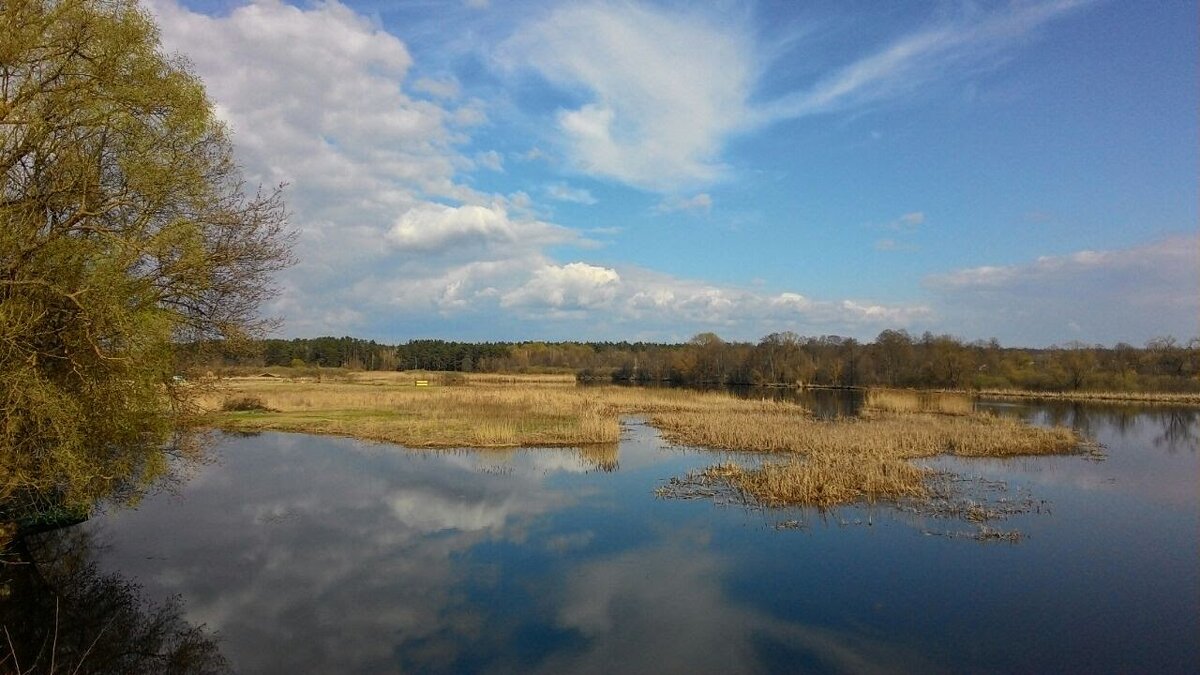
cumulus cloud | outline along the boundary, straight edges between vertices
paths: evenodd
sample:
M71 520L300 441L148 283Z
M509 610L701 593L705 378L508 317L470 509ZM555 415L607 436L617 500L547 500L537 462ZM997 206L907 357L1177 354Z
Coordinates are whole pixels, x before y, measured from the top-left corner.
M289 334L304 335L350 332L390 340L409 336L395 328L425 317L490 317L459 337L496 339L500 317L541 320L531 336L528 322L519 324L520 337L550 336L607 337L654 333L666 338L715 328L748 339L778 327L798 330L873 331L880 322L912 323L930 317L928 307L809 299L795 293L771 294L583 260L556 261L551 247L590 245L580 233L540 219L528 194L486 195L463 183L458 173L478 168L503 169L502 157L494 150L466 156L460 151L489 112L480 100L463 97L459 83L449 77L412 80L413 58L403 42L336 1L300 8L274 0L261 0L216 17L194 12L170 0L152 0L166 48L186 54L205 83L219 115L231 126L239 158L251 183L290 183L287 200L300 235L297 253L301 263L283 278L283 293L268 311L286 317ZM743 24L720 25L701 14L634 5L583 4L554 9L517 33L499 52L512 68L529 67L567 88L583 84L593 99L558 115L559 130L568 140L560 154L590 172L641 185L673 188L714 179L722 172L717 157L722 140L742 123L756 65ZM590 192L560 181L546 187L544 197L587 204L596 201ZM662 209L705 211L713 204L708 192L665 200ZM550 159L535 148L518 159ZM444 335L447 323L429 323L433 331Z
M523 247L532 247L569 241L575 238L571 230L537 220L513 220L503 206L497 203L491 206L467 205L456 207L431 203L416 205L404 212L387 233L387 239L398 248L411 251L433 252L460 246L485 245L490 243L519 244Z
M1081 331L1093 339L1111 343L1118 341L1140 343L1158 334L1168 333L1181 337L1195 335L1200 308L1200 239L1193 235L1178 235L1126 249L1096 251L1086 250L1065 255L1043 256L1025 264L980 266L927 277L924 283L956 317L961 315L965 334L996 336L1016 343L1031 343L1035 336L1060 335L1062 340L1072 339Z
M190 11L169 0L155 0L151 6L158 16L165 47L185 53L203 79L219 114L232 127L239 156L253 182L292 184L291 205L312 219L381 218L413 201L415 192L471 200L475 195L454 182L457 110L408 96L402 87L413 60L404 43L336 1L302 9L274 0L264 0L237 8L226 16L212 17Z
M608 305L615 297L620 284L620 276L615 270L579 262L575 262L563 266L547 265L535 271L529 281L511 292L504 295L501 301L502 306L535 306L551 310L596 308Z
M686 184L711 182L724 171L717 157L724 137L742 126L746 117L746 103L757 73L749 28L738 21L721 23L698 12L683 12L636 4L589 3L566 5L521 28L496 54L500 63L509 69L530 68L561 87L587 89L592 99L580 106L559 111L557 125L566 155L582 171L656 189Z
M773 294L669 276L642 269L630 268L623 271L581 263L573 263L565 266L548 265L537 271L529 282L503 296L502 305L521 310L524 317L544 319L580 318L599 319L611 324L632 324L651 331L680 330L690 333L708 329L733 331L730 337L749 339L760 335L746 333L747 327L764 332L774 328L857 333L889 326L908 326L933 318L933 311L925 305L890 305L854 300L814 300L793 292Z

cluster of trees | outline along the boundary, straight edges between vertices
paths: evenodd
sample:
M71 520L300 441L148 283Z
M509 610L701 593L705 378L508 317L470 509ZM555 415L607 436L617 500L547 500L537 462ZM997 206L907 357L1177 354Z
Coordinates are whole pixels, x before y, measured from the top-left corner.
M712 333L702 333L683 344L611 342L573 342L473 343L419 340L392 346L347 337L262 341L255 356L224 354L220 363L249 365L313 365L371 370L415 369L494 372L576 372L581 379L716 385L767 385L876 386L959 388L1013 388L1053 391L1087 390L1190 391L1200 389L1200 339L1183 344L1170 337L1156 338L1140 348L1122 342L1113 347L1076 343L1043 349L1004 348L995 340L966 343L950 336L927 333L917 338L902 330L883 330L872 343L838 336L804 337L791 332L773 333L755 343L726 341Z

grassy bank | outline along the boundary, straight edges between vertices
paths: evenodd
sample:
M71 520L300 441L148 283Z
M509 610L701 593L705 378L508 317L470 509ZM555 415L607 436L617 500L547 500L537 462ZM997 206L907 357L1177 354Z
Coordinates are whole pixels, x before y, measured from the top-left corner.
M724 394L671 389L652 390L621 387L576 387L573 379L557 376L433 375L418 373L362 373L331 379L260 377L228 378L203 402L218 427L240 431L282 431L340 435L397 443L412 447L466 447L569 446L614 443L620 439L619 416L632 413L730 411L742 413L773 411L803 416L804 410L792 404L734 399ZM416 386L417 381L429 382L429 386Z
M748 500L766 505L804 504L817 506L927 496L927 472L909 460L944 454L997 457L1071 452L1081 446L1082 439L1068 428L1038 429L1015 419L976 413L968 396L880 390L867 396L868 409L858 418L818 420L800 406L791 402L741 399L721 392L605 386L580 388L559 379L535 375L500 381L493 376L457 376L440 382L438 377L371 373L332 379L257 377L227 379L205 402L216 427L241 431L282 431L340 435L398 443L413 448L553 446L613 446L620 438L620 416L645 413L672 443L722 450L776 454L779 458L753 468L721 463L684 480L725 484Z
M1192 406L1200 405L1200 394L1190 393L1116 391L1082 391L1056 392L1021 390L984 389L971 393L981 398L1051 400L1086 402L1123 402L1153 405L1169 405Z

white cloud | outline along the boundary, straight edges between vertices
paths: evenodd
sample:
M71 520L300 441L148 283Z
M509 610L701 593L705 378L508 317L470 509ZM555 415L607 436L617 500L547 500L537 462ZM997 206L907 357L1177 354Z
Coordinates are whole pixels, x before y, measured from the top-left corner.
M1080 6L1089 4L1091 0L1052 0L1048 2L1014 3L985 14L972 7L960 17L900 38L881 50L859 59L828 75L809 88L778 99L760 110L764 121L791 118L843 109L905 94L917 87L957 69L977 67L1005 47L1050 21Z
M413 90L424 93L437 98L451 100L458 98L461 93L461 85L457 79L452 76L446 76L438 78L421 78L415 81L413 85Z
M751 339L761 335L745 332L749 329L763 333L778 328L857 333L864 329L875 330L881 327L907 326L932 318L933 312L925 305L886 305L855 300L829 301L813 300L794 292L773 294L679 278L635 268L622 271L578 262L563 266L547 265L536 271L528 282L502 296L502 306L520 309L523 317L549 320L572 319L609 325L630 323L651 330L681 330L688 334L709 329L733 330L732 338Z
M226 16L211 17L184 9L170 0L155 0L151 5L159 20L165 47L184 53L194 64L219 112L233 129L235 146L251 182L292 184L288 203L303 217L313 220L381 222L422 194L472 200L476 195L454 182L456 111L407 96L402 87L413 61L404 43L335 1L300 10L276 0L264 0L237 8Z
M512 220L501 204L490 206L466 205L457 207L428 203L416 206L405 211L387 233L387 238L395 247L410 251L432 252L458 246L494 243L507 244L520 243L524 248L568 241L574 237L570 230L536 220Z
M706 213L711 210L713 203L712 197L707 193L699 193L690 198L674 197L667 198L654 207L655 212L661 213L680 212L702 212Z
M594 2L564 6L521 28L498 52L498 60L509 69L531 68L558 85L572 89L585 88L593 99L577 108L560 110L557 121L564 152L579 170L654 189L712 182L724 172L717 156L725 136L742 127L746 114L745 103L755 80L756 68L749 29L739 21L720 23L697 12L678 12L644 5Z
M750 339L775 328L852 332L926 320L931 312L924 305L882 305L864 300L815 300L793 293L772 294L583 261L561 262L550 257L548 246L588 246L579 232L538 219L534 202L522 191L505 197L480 193L459 181L458 172L503 166L498 152L465 157L459 149L488 114L480 100L462 98L453 79L408 81L414 62L403 42L336 1L300 8L265 0L212 17L190 11L169 0L153 0L166 47L191 57L219 112L233 129L235 146L251 182L290 182L287 199L300 235L297 253L301 263L283 277L283 294L268 311L286 317L290 335L354 332L389 340L405 338L414 319L491 316L472 337L498 337L496 322L511 316L547 322L518 328L529 337L547 337L556 326L574 337L622 337L630 333L670 335L716 329ZM595 99L558 117L571 135L563 153L590 171L638 184L673 187L715 179L721 172L715 158L723 138L740 126L755 64L743 25L720 26L700 15L637 6L589 4L554 10L513 38L501 52L515 66L526 64L567 87L582 81ZM663 202L666 208L703 211L711 208L712 197L703 192ZM548 186L546 196L586 203L595 198L587 191L561 183ZM406 93L407 86L437 99L419 100ZM536 147L521 159L548 159Z
M961 317L963 333L973 335L993 335L1014 343L1037 344L1049 336L1062 336L1054 340L1070 339L1081 331L1091 339L1111 343L1122 340L1138 344L1161 333L1184 337L1195 335L1200 308L1200 240L1194 235L1176 235L1151 243L1123 249L1101 251L1085 250L1065 255L1044 256L1025 264L980 266L927 277L924 283L949 308L946 314Z
M500 304L505 307L522 306L534 306L555 311L566 309L587 309L605 307L613 301L620 286L620 276L615 270L579 262L575 262L563 266L547 265L535 271L528 282L503 296Z
M670 193L711 184L729 173L719 157L724 145L733 135L783 120L855 107L906 94L928 82L991 64L1002 50L1046 23L1091 0L1056 0L1016 4L991 11L968 9L955 18L900 37L884 48L853 60L806 87L766 102L752 102L772 56L757 45L746 15L685 5L666 8L637 3L596 1L561 6L523 26L496 51L496 60L508 73L530 69L574 96L583 93L585 101L559 110L556 119L557 143L576 170L648 189Z
M475 160L476 164L492 171L501 172L504 170L502 156L496 151L492 150L475 154Z
M593 205L597 203L596 199L587 189L581 188L576 188L560 182L551 184L546 187L546 195L552 199L559 201L569 202L587 205Z

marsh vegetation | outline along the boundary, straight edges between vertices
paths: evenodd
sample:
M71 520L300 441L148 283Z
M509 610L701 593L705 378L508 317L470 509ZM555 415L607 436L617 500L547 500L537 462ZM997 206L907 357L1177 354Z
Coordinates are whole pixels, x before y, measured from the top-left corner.
M767 453L772 457L755 467L725 462L672 482L660 492L666 496L692 482L722 482L748 500L767 506L802 504L826 507L837 504L930 497L929 472L910 460L941 455L1004 457L1075 452L1085 441L1070 428L1038 428L1016 419L975 412L972 400L965 395L893 390L869 391L863 413L855 417L819 420L798 404L782 400L739 398L723 392L677 389L566 385L559 377L525 376L502 382L490 375L458 374L448 380L422 373L347 374L334 381L267 377L230 379L208 404L219 427L240 431L284 431L340 435L398 443L411 448L553 446L584 446L615 443L620 439L622 415L645 415L672 444L745 453Z

